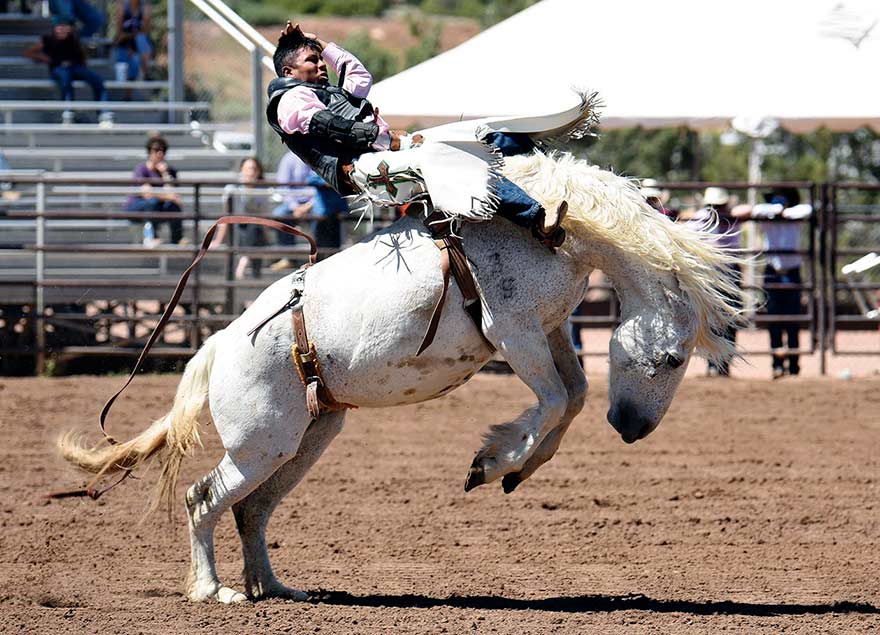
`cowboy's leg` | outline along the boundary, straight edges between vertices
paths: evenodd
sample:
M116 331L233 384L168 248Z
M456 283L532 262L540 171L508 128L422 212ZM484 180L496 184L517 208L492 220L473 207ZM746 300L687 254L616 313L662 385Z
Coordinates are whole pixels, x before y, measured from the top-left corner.
M484 136L483 141L494 146L500 151L503 156L510 156L529 153L535 150L536 146L528 135L521 133L510 133L494 132Z
M583 409L587 393L588 383L576 353L567 325L565 324L550 333L548 339L555 366L565 386L568 396L568 402L560 424L551 430L527 460L522 470L505 475L502 484L505 492L510 493L523 481L530 477L539 467L555 455L562 439L575 416Z
M279 503L300 481L342 429L345 411L326 413L310 424L294 457L280 468L253 492L233 507L236 523L242 543L244 562L244 577L246 593L250 598L280 597L288 599L305 600L307 596L301 591L287 587L277 580L271 568L265 537L266 528L273 512Z
M507 178L502 178L496 186L495 193L499 198L498 214L502 217L521 227L531 229L536 225L538 217L543 211L543 207L523 190Z
M539 324L536 320L534 324L510 324L505 326L496 322L487 329L487 337L496 347L517 375L537 396L538 403L524 411L514 420L505 424L493 426L485 436L483 445L473 461L465 486L466 491L483 484L491 482L509 473L521 471L530 455L543 440L547 433L561 423L568 405L568 392L556 368L548 340Z

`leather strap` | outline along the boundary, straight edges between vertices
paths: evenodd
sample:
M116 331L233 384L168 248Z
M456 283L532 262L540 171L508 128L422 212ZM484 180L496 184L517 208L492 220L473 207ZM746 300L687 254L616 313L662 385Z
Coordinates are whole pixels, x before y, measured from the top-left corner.
M318 418L322 413L356 407L354 405L337 402L325 385L318 360L314 343L309 341L306 330L304 315L301 307L296 307L292 312L292 327L294 336L293 355L294 363L301 381L306 389L306 400L309 413L313 420Z
M494 352L495 348L482 331L482 302L465 253L461 239L451 233L450 223L437 221L444 221L444 216L438 212L433 212L423 221L435 240L435 244L441 251L441 270L443 274L443 288L417 354L421 354L432 342L436 334L448 290L450 269L464 298L463 307L471 318L490 350Z
M441 294L433 310L429 325L423 337L421 345L417 352L417 356L421 354L433 341L435 337L443 307L447 296L449 284L450 264L449 247L445 240L440 239L433 241L440 251L441 257L441 270L443 278L443 284Z
M204 237L200 248L193 261L181 276L169 302L159 321L151 334L126 382L114 395L109 398L103 407L99 416L99 423L102 433L109 444L114 445L118 443L114 438L107 434L105 427L105 421L110 409L115 401L130 384L140 369L150 350L167 324L180 299L190 275L207 253L217 229L220 225L237 224L254 224L269 227L290 234L305 238L310 246L309 265L314 264L317 256L317 245L312 237L298 229L272 219L247 216L228 216L220 218L209 228Z

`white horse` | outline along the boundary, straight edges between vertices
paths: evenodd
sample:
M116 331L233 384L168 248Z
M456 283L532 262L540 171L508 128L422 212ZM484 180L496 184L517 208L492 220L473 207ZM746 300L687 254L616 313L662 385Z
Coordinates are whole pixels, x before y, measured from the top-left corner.
M644 437L658 426L695 350L710 358L729 358L735 352L720 334L739 317L736 286L725 272L737 257L716 248L708 231L672 223L646 205L632 182L566 156L533 155L507 158L505 174L548 208L568 200L567 240L557 254L551 254L522 229L502 219L463 225L461 233L483 301L483 329L486 337L537 397L537 402L512 421L491 427L470 468L465 489L500 480L508 493L554 455L572 419L583 407L588 385L574 351L566 319L584 295L590 270L598 267L610 277L621 299L621 322L610 342L610 407L606 418L628 444ZM158 452L164 464L156 502L171 503L180 462L198 443L198 417L206 402L226 452L217 466L187 490L185 499L193 552L186 591L191 600L215 599L224 603L269 597L304 599L306 594L283 585L273 576L265 540L266 525L276 505L303 477L342 428L345 411L327 413L312 422L291 356L292 336L289 312L278 316L250 338L247 332L288 298L290 278L275 282L233 323L210 338L187 366L170 412L129 443L89 450L69 435L60 444L66 459L98 474L136 466ZM492 352L461 305L461 294L453 283L433 344L421 356L415 356L441 289L440 254L419 219L407 218L307 270L304 298L306 326L316 345L327 386L336 400L365 408L417 403L442 396L463 384L490 359ZM245 595L220 583L214 563L213 530L221 514L232 507L243 547Z

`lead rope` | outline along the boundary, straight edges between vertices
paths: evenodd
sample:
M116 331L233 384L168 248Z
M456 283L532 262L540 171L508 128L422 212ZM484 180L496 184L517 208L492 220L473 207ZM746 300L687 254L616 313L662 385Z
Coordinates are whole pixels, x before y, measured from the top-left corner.
M110 409L116 400L129 385L140 369L150 350L167 324L180 299L190 275L207 253L216 230L220 225L237 224L254 224L269 227L286 233L305 238L310 245L309 267L317 261L317 245L312 237L298 229L275 220L246 216L227 216L219 219L209 228L204 237L200 248L193 261L181 276L166 308L139 356L133 369L123 386L106 401L99 415L99 426L106 441L112 446L119 443L105 431L105 421ZM106 488L99 490L92 488L53 492L47 495L48 498L61 498L87 496L95 500L130 476L132 470L126 470L121 478Z

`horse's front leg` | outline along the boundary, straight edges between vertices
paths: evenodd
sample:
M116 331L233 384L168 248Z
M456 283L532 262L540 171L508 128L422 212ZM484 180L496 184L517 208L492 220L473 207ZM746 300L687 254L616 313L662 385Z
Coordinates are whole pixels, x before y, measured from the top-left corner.
M505 329L499 333L499 325L495 324L487 335L495 344L517 376L534 392L539 402L526 410L513 421L492 427L485 436L483 445L471 465L465 486L465 491L493 481L507 474L521 471L530 455L544 439L548 432L560 424L567 408L568 392L556 368L548 341L538 323L530 325L517 324L514 328Z
M560 424L550 431L528 459L521 471L509 473L504 476L502 483L505 493L510 493L523 481L530 477L538 468L553 457L558 449L562 439L575 416L583 409L587 393L588 383L575 351L568 324L567 322L547 335L556 368L566 388L568 395L568 403Z

